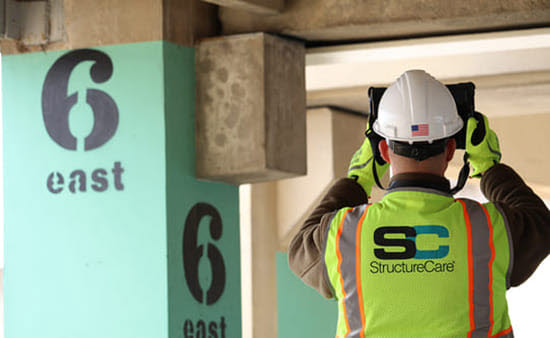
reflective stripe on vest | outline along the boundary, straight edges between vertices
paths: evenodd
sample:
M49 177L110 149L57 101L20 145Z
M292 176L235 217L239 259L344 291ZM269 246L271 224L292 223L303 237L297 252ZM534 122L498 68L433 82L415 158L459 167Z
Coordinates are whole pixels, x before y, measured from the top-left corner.
M368 205L363 205L347 211L340 223L336 238L336 254L338 258L338 270L340 277L340 287L342 288L344 297L344 319L346 323L346 337L364 337L363 329L365 321L362 303L363 304L360 274L361 267L360 242L361 227L368 209ZM347 259L343 262L342 253L344 252L350 253L345 255Z
M510 327L490 337L494 325L493 314L493 298L492 281L493 273L492 268L495 257L495 247L493 241L493 226L487 209L477 202L465 199L457 200L462 206L467 235L468 255L469 327L468 338L497 337L513 337L512 327ZM361 230L370 205L363 205L345 211L339 223L334 240L335 257L337 257L338 287L344 300L340 315L345 323L345 332L342 337L365 337L365 319L361 280Z
M510 231L510 227L507 219L506 216L499 205L495 205L495 207L499 212L502 215L505 228L507 234L509 249L510 247L510 253L508 270L506 274L506 287L508 290L511 286L511 275L513 268L514 256L513 249L512 236Z
M467 337L480 338L489 336L493 326L492 281L492 265L494 258L493 230L490 218L485 208L477 202L470 200L465 200L457 199L462 204L468 236L468 259L469 281L470 326L470 331ZM472 229L472 223L476 224L475 229Z

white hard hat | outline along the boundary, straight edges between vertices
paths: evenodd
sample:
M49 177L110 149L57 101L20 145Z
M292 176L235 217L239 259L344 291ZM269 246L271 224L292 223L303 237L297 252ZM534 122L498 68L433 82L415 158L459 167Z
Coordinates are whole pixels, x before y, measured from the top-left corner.
M384 93L380 101L377 118L373 125L373 130L381 136L390 140L410 142L428 142L449 137L460 131L463 126L463 122L457 112L456 104L448 88L423 70L409 70L402 74Z

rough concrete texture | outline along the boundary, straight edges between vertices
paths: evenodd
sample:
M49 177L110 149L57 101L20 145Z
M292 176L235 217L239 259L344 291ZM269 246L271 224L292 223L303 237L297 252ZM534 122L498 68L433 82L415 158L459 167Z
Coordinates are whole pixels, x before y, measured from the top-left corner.
M198 45L196 56L197 92L196 125L197 155L197 176L206 179L221 180L237 184L266 181L306 174L305 97L305 50L302 44L261 33L206 40Z
M220 6L243 10L245 11L263 15L276 14L281 12L284 6L284 0L202 0L204 1L216 4Z
M0 40L1 53L6 54L15 54L29 52L72 49L105 45L164 40L170 41L181 45L192 46L196 40L202 37L216 35L219 29L217 22L217 10L215 6L196 0L99 0L92 1L71 0L64 0L64 26L65 35L63 41L36 46L29 46L15 40Z
M3 10L0 21L3 37L7 38L16 39L27 45L38 45L46 43L49 41L57 41L63 39L63 0L50 0L46 2L6 0L0 2L0 7Z
M458 1L436 0L391 1L383 0L288 0L283 13L267 17L231 8L220 8L220 17L224 34L232 34L257 31L277 32L295 36L308 40L358 40L465 32L550 24L550 4L549 0Z
M9 40L2 41L2 54L13 54L46 50L54 50L71 49L103 45L136 42L162 40L161 26L162 22L162 0L100 0L94 1L64 0L64 13L65 37L64 41L40 46L27 46L17 41Z

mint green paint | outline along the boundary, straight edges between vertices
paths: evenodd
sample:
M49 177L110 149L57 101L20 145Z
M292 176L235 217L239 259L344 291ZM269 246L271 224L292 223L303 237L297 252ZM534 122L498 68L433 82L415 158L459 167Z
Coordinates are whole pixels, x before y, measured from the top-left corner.
M56 144L47 134L42 117L41 100L42 87L47 71L55 61L68 51L2 56L3 84L5 232L5 330L7 338L60 338L91 337L120 338L183 337L182 326L186 318L208 320L226 315L227 337L240 336L240 302L238 210L238 195L236 187L197 181L194 177L194 71L193 50L159 41L97 48L110 56L114 66L113 76L106 83L96 84L91 80L89 71L93 62L83 62L74 69L69 82L69 93L79 91L79 104L71 110L69 120L71 132L81 141L90 131L94 121L89 106L84 103L87 88L99 89L109 94L116 102L119 112L119 125L114 137L101 147L90 151L69 151ZM223 236L215 245L222 251L228 273L226 290L219 302L210 307L199 304L190 296L183 274L182 251L183 227L188 210L198 201L211 203L220 211L224 224ZM75 169L81 169L87 173L87 191L74 193L67 191L68 175ZM104 193L90 190L90 175L97 167L108 170L109 188ZM55 196L46 189L47 176L55 170L65 175L65 190ZM124 191L114 189L111 170L115 161L122 163ZM201 284L207 289L210 276L210 266L203 256L200 265ZM201 224L200 244L210 244L208 226Z
M218 337L221 338L220 320L223 315L226 326L225 337L241 337L241 315L239 221L238 188L232 185L199 181L194 178L195 162L195 132L194 124L184 123L188 121L194 121L194 73L173 71L178 70L193 69L194 65L193 49L182 47L169 43L164 44L166 133L168 142L166 147L167 165L167 198L169 265L168 273L169 279L170 338L186 338L183 329L186 319L195 324L202 319L208 326L216 324ZM202 220L200 224L198 245L204 245L204 254L199 267L202 287L205 293L209 287L211 278L210 265L206 256L206 247L210 244L216 245L223 254L227 281L224 292L219 301L210 306L198 304L188 291L182 266L182 245L183 227L189 210L199 201L211 204L220 212L223 224L223 234L219 241L212 240L209 231L209 219Z
M279 252L277 254L277 269L278 331L278 337L285 338L325 338L334 337L336 332L337 308L337 301L324 299L318 292L304 284L288 267L287 258L287 254Z

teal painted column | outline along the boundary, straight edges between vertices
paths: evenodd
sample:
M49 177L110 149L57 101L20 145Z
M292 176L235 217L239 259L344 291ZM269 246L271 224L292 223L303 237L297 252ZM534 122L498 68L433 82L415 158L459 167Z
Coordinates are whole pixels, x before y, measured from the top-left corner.
M286 253L276 252L277 276L277 299L278 337L283 338L328 338L335 337L338 312L337 313L337 301L325 299L317 291L303 283L290 269L288 265L288 258Z
M160 42L108 46L82 50L2 56L3 85L5 236L5 265L4 278L6 338L144 337L240 337L241 331L238 189L230 185L197 181L194 176L195 160L194 110L195 98L194 49Z

